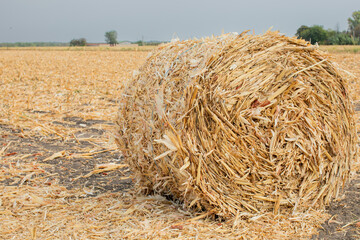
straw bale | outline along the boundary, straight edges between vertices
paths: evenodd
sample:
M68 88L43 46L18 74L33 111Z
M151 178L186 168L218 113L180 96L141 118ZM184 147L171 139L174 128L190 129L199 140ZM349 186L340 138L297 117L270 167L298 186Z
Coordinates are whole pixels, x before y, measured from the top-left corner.
M265 212L297 212L313 207L326 206L330 200L337 197L349 176L351 162L356 154L356 131L351 103L347 88L347 81L324 53L305 41L280 35L270 31L262 35L238 34L233 33L198 40L176 41L161 46L151 54L136 76L129 81L124 91L117 121L117 142L136 176L139 190L145 193L158 193L180 201L188 209L205 210L223 217L242 216L248 217Z

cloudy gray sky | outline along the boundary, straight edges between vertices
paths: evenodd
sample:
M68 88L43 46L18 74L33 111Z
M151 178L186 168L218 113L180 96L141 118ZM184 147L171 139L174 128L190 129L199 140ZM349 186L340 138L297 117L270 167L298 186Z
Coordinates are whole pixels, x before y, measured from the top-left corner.
M0 42L52 41L67 42L74 38L84 37L90 42L104 42L104 32L115 29L118 33L118 40L128 40L132 41L139 40L143 37L147 40L170 40L173 36L177 36L181 39L206 36L213 34L217 35L223 32L239 32L249 29L253 30L257 33L262 33L270 27L292 37L300 25L311 25L315 24L322 25L326 28L335 28L339 26L341 31L347 29L347 18L351 16L352 12L360 9L360 0L226 0L134 0L130 1L120 0L0 0Z

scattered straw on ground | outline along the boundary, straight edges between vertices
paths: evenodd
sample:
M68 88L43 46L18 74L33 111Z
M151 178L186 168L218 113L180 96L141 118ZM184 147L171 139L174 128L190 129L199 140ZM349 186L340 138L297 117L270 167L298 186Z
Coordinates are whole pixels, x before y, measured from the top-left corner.
M6 124L23 129L29 129L33 132L40 132L45 135L55 134L62 139L74 138L67 128L57 123L62 122L64 117L71 116L81 117L83 119L98 119L112 121L118 108L117 100L122 90L124 80L130 77L135 69L148 53L144 52L91 52L85 51L81 52L53 51L14 51L0 51L0 72L1 80L0 91L2 95L0 99L0 124Z

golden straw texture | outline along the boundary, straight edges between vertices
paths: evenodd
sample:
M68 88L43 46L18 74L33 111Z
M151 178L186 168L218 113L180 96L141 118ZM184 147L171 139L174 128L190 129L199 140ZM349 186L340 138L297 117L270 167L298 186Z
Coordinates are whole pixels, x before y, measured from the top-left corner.
M146 193L159 193L180 200L187 209L203 210L225 217L253 216L265 212L293 212L326 205L332 198L337 197L350 172L350 163L355 156L357 140L352 108L346 86L346 80L328 59L326 55L305 41L280 35L276 32L268 32L262 35L230 34L198 40L175 41L160 47L150 55L135 77L128 82L124 91L117 121L118 130L117 142L137 178L139 190Z

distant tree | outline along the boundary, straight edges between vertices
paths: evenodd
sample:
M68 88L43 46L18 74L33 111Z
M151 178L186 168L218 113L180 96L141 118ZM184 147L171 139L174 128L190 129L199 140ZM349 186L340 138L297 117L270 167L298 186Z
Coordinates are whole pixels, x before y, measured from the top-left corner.
M87 42L85 38L80 38L79 40L80 46L86 46Z
M328 32L322 27L324 26L316 25L311 26L313 27L308 27L304 25L302 25L297 31L296 36L298 36L298 37L306 40L311 42L313 44L318 43L322 44L325 43L328 37Z
M86 46L87 42L85 38L81 38L79 39L72 39L70 42L70 46Z
M166 42L158 41L148 41L138 40L140 41L132 42L133 44L137 44L139 46L157 46L161 44L161 43L165 43Z
M78 40L76 39L72 39L70 42L70 46L77 46L78 42Z
M355 38L360 38L360 11L356 11L352 13L352 17L348 18L349 30L351 35Z
M345 31L341 32L332 30L328 30L328 38L325 43L329 45L352 45L354 44L353 40L349 34Z
M143 46L144 42L140 40L133 43L136 44L139 46Z
M117 40L117 32L113 30L113 31L106 32L105 35L105 39L106 43L110 44L110 46L114 46L118 43Z
M309 27L305 25L300 26L297 30L297 31L295 35L299 37L307 30L309 29Z
M352 36L356 38L360 38L360 24L358 25L354 28L352 32Z

